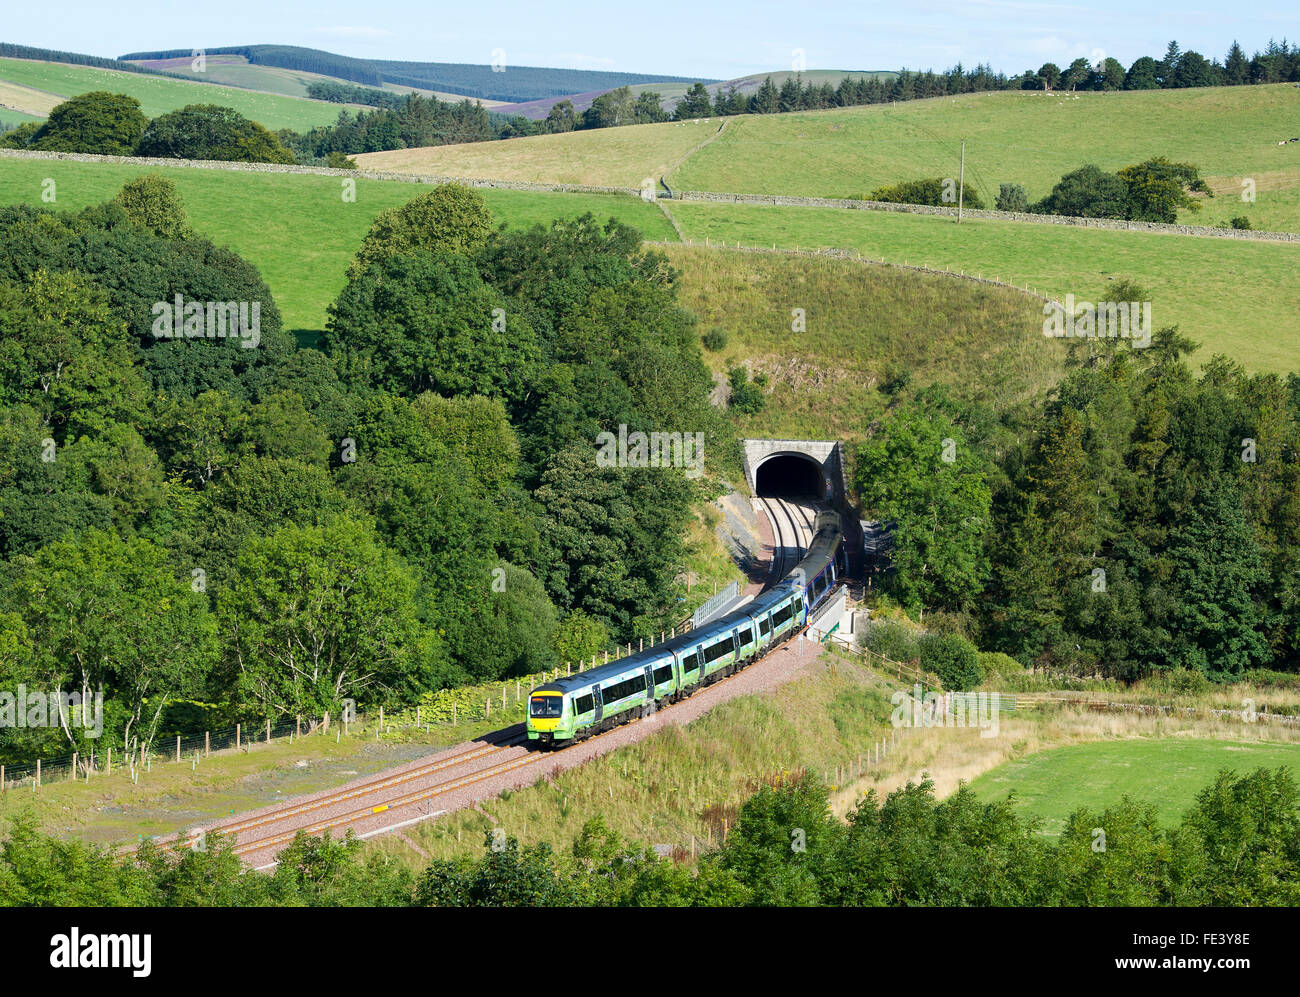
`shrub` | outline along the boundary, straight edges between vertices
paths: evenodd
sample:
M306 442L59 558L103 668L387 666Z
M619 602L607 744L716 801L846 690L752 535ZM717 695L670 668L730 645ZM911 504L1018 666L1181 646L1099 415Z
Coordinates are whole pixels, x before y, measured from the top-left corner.
M1142 163L1128 166L1117 172L1128 188L1127 217L1134 220L1172 224L1176 222L1178 210L1182 207L1194 212L1199 211L1201 206L1189 196L1190 191L1214 196L1193 164L1170 162L1166 157L1155 157Z
M922 668L937 675L946 690L963 691L972 689L983 680L977 649L967 640L955 634L942 635L930 634L921 639L919 648Z
M1129 186L1119 175L1102 171L1099 167L1089 164L1062 177L1047 197L1035 204L1031 210L1036 213L1078 217L1126 218L1129 200Z
M756 414L762 411L766 400L762 389L767 379L761 376L751 382L744 367L736 366L729 369L729 377L731 392L729 407L745 414Z
M94 91L71 98L53 108L46 122L30 137L30 148L36 150L122 156L133 155L148 123L138 101L128 96L101 91Z
M115 203L120 204L134 223L161 237L171 239L184 237L188 231L187 217L183 203L173 181L157 173L151 173L126 182L114 199Z
M1244 216L1236 216L1230 220L1230 225L1233 229L1244 230L1252 230L1252 225L1248 217Z
M10 148L19 149L26 148L40 129L43 123L38 121L30 121L21 123L10 129L5 129L0 135L0 148Z
M728 342L728 337L726 331L719 327L715 327L706 332L702 337L702 341L705 348L713 352L719 351L725 348Z
M444 250L468 256L478 253L485 245L494 228L493 217L479 192L461 184L449 183L440 185L398 207L382 210L375 218L348 271L348 279L356 279L367 266L393 256L420 251L434 252Z
M909 181L876 189L868 196L871 200L887 202L949 207L957 207L959 193L956 181L951 178L931 178L921 180ZM975 190L966 190L962 202L966 208L981 209L986 207Z
M978 658L979 666L983 674L983 682L994 682L1005 681L1025 674L1025 668L1016 660L1003 652L978 652Z
M870 650L892 660L905 662L916 659L919 655L919 640L916 632L902 624L892 620L886 620L870 625L861 637L861 643Z
M1001 211L1025 213L1029 211L1029 206L1025 189L1021 184L1003 183L1000 188L996 203L996 209Z
M277 136L258 123L248 119L232 108L219 105L195 104L162 115L150 122L139 140L139 156L203 160L291 164L295 162L293 154L284 147Z
M1178 667L1152 677L1147 684L1153 691L1176 694L1197 695L1208 691L1211 687L1211 682L1204 673L1190 669Z
M912 374L910 368L899 364L891 363L886 370L885 375L880 384L880 390L884 393L892 396L904 390L910 385Z

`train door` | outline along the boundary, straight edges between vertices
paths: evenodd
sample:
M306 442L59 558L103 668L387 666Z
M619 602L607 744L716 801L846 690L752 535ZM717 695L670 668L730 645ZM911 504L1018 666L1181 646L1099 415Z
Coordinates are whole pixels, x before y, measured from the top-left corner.
M654 669L652 665L646 665L644 670L647 688L647 706L644 712L648 714L654 711L656 706L655 693Z
M603 717L603 700L600 685L594 685L592 691L595 707L595 711L593 724L598 725L601 721Z

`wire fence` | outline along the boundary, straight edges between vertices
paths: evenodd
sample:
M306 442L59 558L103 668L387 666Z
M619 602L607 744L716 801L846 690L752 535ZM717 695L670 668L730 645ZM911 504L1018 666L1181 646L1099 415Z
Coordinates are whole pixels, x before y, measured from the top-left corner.
M389 734L455 728L490 722L507 725L525 719L528 694L547 682L630 655L646 648L646 639L610 646L586 659L544 671L496 682L429 693L415 704L386 711L382 706L360 714L349 702L341 713L312 716L282 716L256 721L245 721L209 729L192 729L143 739L132 737L130 742L94 744L88 752L75 752L12 764L0 763L0 793L26 788L36 792L46 784L106 776L125 771L133 781L156 764L189 762L196 769L199 761L216 753L251 750L259 745L327 733L333 728L338 739L344 734L381 737ZM693 617L687 617L659 635L660 642L693 629Z

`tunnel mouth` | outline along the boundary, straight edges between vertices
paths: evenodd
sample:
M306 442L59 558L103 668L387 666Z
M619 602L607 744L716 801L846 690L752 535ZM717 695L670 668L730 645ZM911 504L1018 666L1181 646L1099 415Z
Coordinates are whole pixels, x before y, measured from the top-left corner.
M810 458L795 454L784 454L771 457L758 468L755 476L756 494L763 497L798 498L819 500L824 497L825 483L820 465Z

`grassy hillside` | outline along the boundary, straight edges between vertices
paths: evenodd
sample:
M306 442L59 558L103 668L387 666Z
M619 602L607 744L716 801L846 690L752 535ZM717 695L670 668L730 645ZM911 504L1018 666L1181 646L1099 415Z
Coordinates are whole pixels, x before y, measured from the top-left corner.
M4 109L21 112L26 119L46 117L52 109L65 99L57 95L33 88L0 80L0 104Z
M718 124L693 121L613 128L507 140L367 153L354 157L363 169L416 174L447 175L549 183L575 183L597 186L639 187L645 177L657 179L716 131Z
M63 98L95 90L105 90L129 95L140 101L144 113L151 117L194 103L213 103L231 107L272 130L287 128L304 131L314 126L332 124L337 118L340 105L326 102L134 73L56 63L3 58L0 62L0 85L11 84L42 91Z
M323 329L326 308L344 284L344 269L378 212L418 196L427 189L410 183L357 180L357 202L344 203L338 177L173 168L160 171L175 181L195 227L218 243L228 245L259 267L273 292L289 329L308 330ZM40 203L42 178L56 179L59 209L76 209L111 198L125 181L148 171L134 165L5 159L0 170L0 203ZM563 195L484 189L485 200L500 221L523 226L590 211L602 218L615 216L642 229L653 238L672 238L673 232L657 208L632 197Z
M771 393L763 413L741 419L739 436L857 439L886 400L876 387L893 364L912 370L918 385L942 380L964 396L981 398L998 407L1044 388L1060 374L1063 351L1060 342L1043 339L1041 306L1024 293L937 276L837 259L671 246L666 254L682 273L682 301L700 317L700 332L722 327L729 337L725 349L704 354L714 370L723 373L736 363L769 377ZM805 309L806 332L791 332L793 308Z
M207 55L204 72L199 73L192 69L193 60L190 56L167 59L143 60L131 60L134 64L153 69L186 75L198 82L228 85L297 97L306 97L308 85L317 82L339 82L338 78L307 71L249 62L245 56L234 54ZM463 95L420 90L423 96L432 95L444 100L457 101L464 99ZM403 93L412 92L413 88L385 84L382 89ZM480 100L479 102L490 107L498 105L500 101Z
M1067 746L1041 752L1001 765L971 782L972 789L984 800L1002 799L1012 792L1023 811L1043 819L1042 833L1058 837L1070 812L1085 806L1099 812L1126 794L1155 805L1161 822L1173 826L1219 769L1233 769L1240 775L1259 767L1300 766L1300 745L1196 739L1144 738Z
M1154 326L1177 324L1202 345L1201 357L1223 351L1253 370L1285 372L1300 369L1297 353L1300 337L1296 316L1300 313L1300 245L1202 238L1045 225L969 220L960 226L943 217L819 208L788 208L686 202L671 208L688 239L762 246L851 248L875 258L959 269L1032 286L1058 297L1070 291L1083 300L1092 300L1111 279L1134 278L1152 294Z
M6 107L0 107L0 122L10 125L16 125L28 121L39 120L38 116L26 113L22 111Z
M1196 164L1217 193L1199 214L1183 216L1212 225L1244 213L1257 229L1300 230L1300 143L1276 145L1300 131L1300 90L1287 84L1257 87L1227 87L1187 90L1058 94L1014 91L795 114L737 117L721 137L684 163L668 181L686 189L839 197L861 196L881 185L919 177L958 176L961 139L966 139L966 180L992 205L1001 182L1021 182L1032 200L1045 196L1062 174L1089 162L1110 170L1157 155ZM1241 178L1256 179L1257 203L1241 203Z

